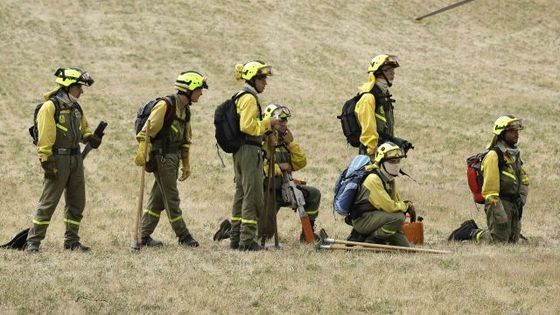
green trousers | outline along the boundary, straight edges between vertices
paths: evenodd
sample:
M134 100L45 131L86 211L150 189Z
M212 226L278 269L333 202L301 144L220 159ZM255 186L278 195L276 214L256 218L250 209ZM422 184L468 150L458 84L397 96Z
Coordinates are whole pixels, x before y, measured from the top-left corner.
M235 176L235 191L232 209L232 227L230 237L232 243L239 242L240 245L247 245L256 240L258 224L258 215L263 211L264 205L264 198L263 183L264 177L262 148L253 145L243 144L240 148L233 156Z
M503 224L497 224L494 213L494 206L486 205L485 210L487 218L487 223L488 229L477 235L476 242L495 243L517 243L519 240L521 232L521 222L519 216L519 210L517 205L509 200L501 199L502 204L508 218L507 222Z
M360 217L352 221L354 229L360 233L367 236L365 241L375 243L387 243L392 245L409 247L410 245L402 231L402 226L405 220L405 215L401 212L392 213L381 211L364 212Z
M310 186L302 185L297 187L302 191L305 200L305 204L304 208L311 221L315 221L319 213L319 209L321 197L321 193L317 188ZM282 200L282 193L281 189L277 189L276 192L277 207L277 211L282 207L289 206Z
M85 192L85 184L83 164L81 155L56 155L55 159L58 171L56 178L45 178L43 184L43 189L33 221L33 225L28 233L27 242L38 244L44 239L52 216L64 191L65 198L65 209L64 220L66 227L64 240L65 244L73 244L80 241L78 234L86 201Z
M157 168L154 174L155 180L151 190L142 220L142 226L141 231L142 237L150 236L156 228L159 221L161 212L165 209L169 222L177 237L180 238L190 234L182 217L182 211L180 207L180 201L179 192L177 186L178 171L180 160L180 154L166 154L165 156L159 155L153 156L156 160Z

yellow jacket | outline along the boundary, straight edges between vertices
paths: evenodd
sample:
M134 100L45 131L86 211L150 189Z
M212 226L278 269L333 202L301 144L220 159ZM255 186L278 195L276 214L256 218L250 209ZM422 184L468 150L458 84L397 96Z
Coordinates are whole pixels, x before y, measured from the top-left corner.
M362 85L359 89L359 93L364 93L356 104L355 109L355 113L362 130L360 137L360 142L367 147L367 155L373 156L378 145L379 139L379 135L377 131L377 123L375 117L375 99L373 94L369 93L373 88L376 80L370 81Z
M40 161L47 161L51 155L52 157L52 149L57 139L57 129L68 129L70 126L65 127L63 122L59 122L57 126L55 119L55 106L53 102L48 99L41 107L37 115L38 140L37 145L37 150ZM84 143L88 137L92 135L87 120L84 115L81 115L79 130L81 139L76 139L76 142L80 141ZM54 96L58 97L61 108L61 114L69 110L63 108L66 104L70 104L70 100L67 100L67 96L60 98L62 97Z
M402 212L406 211L407 207L405 203L401 200L396 188L394 181L387 184L391 186L392 190L391 196L387 191L381 178L378 174L373 173L368 175L362 185L364 187L369 191L368 201L372 204L374 208L380 210L391 213L396 212Z
M163 128L165 115L167 108L167 104L164 100L160 100L153 108L148 119L150 122L150 127L147 132L150 137L151 138L155 137L161 130ZM189 149L192 142L192 128L190 122L188 122L182 147L183 166L187 168L189 159ZM175 113L177 118L185 120L187 115L186 104L183 104L178 96L174 96L176 99L176 111ZM136 138L139 142L145 141L147 123L137 135ZM170 128L174 128L173 124Z
M237 112L240 116L240 131L248 135L253 136L262 136L266 131L271 129L271 124L269 119L260 120L257 104L255 96L250 93L246 93L238 99L236 104Z
M482 194L486 201L490 203L496 203L499 199L501 189L500 184L500 180L513 184L517 184L516 180L520 180L520 192L524 200L526 197L527 187L529 184L529 177L522 166L519 171L520 179L517 178L516 170L513 167L515 163L514 159L504 152L505 165L500 173L499 166L498 155L494 150L490 150L483 160L481 168L483 172L484 181L482 189Z
M277 147L275 151L275 176L283 176L282 172L279 166L280 163L290 163L293 171L297 171L305 167L307 163L306 155L304 151L299 144L298 144L293 141L287 145L287 148L283 146ZM268 167L269 165L268 160L265 159L263 166L265 174L265 177L268 177ZM269 150L268 146L264 145L263 147L268 157L269 154Z

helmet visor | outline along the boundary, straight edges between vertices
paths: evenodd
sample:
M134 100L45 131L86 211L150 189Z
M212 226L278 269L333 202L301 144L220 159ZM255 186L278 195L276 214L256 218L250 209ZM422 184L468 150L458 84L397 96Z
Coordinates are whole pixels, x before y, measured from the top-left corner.
M523 120L521 119L517 119L511 122L510 122L506 128L506 130L523 130L524 128L523 124Z
M279 106L278 108L274 110L271 116L271 117L276 119L287 120L290 116L291 118L291 114L290 109L284 106Z

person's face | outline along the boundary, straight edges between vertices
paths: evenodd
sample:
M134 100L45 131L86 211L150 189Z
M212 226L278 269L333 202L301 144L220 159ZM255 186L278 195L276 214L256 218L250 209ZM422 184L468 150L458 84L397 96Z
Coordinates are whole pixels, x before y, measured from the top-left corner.
M202 88L198 88L193 91L192 90L191 98L191 102L194 103L198 102L199 98L203 93Z
M264 91L267 84L267 77L265 76L260 76L256 78L255 79L255 89L258 93L262 93Z
M395 76L395 68L389 66L388 68L387 66L382 69L384 70L382 70L386 77L388 81L392 82L394 80Z
M280 133L284 134L286 132L288 123L287 119L280 119L279 123L280 124L276 125L275 129L279 131Z
M80 84L75 84L70 87L69 86L68 93L77 99L78 99L83 92L82 85Z
M509 146L513 146L516 144L517 144L519 137L519 131L516 129L511 129L509 130L505 130L504 133L504 140Z

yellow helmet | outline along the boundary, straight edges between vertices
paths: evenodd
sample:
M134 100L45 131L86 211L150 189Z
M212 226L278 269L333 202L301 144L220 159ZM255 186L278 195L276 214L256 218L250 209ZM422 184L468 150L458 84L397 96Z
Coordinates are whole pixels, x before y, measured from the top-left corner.
M88 73L77 68L58 68L54 74L57 78L56 79L56 83L64 87L68 87L74 84L78 84L83 85L90 86L95 82Z
M384 66L390 66L394 68L400 67L398 57L393 55L382 54L374 57L370 62L368 69L368 73L373 72L373 73L377 72Z
M263 119L268 119L272 118L286 120L290 117L291 117L291 113L288 107L279 104L271 103L266 107L264 111L264 115Z
M193 91L198 88L209 89L207 84L206 79L203 75L198 72L194 71L187 71L181 73L177 78L175 82L175 86L177 90L182 92Z
M493 133L498 136L505 130L522 130L524 127L521 119L516 118L512 115L503 115L505 116L500 116L495 122L494 124Z
M378 164L384 161L394 159L406 158L406 156L402 150L399 146L391 142L385 142L378 147L375 154L374 162Z
M247 81L251 80L257 76L272 76L272 67L268 65L261 61L255 60L256 61L251 61L244 64L237 64L235 68L236 72L235 75L236 79L243 79Z

